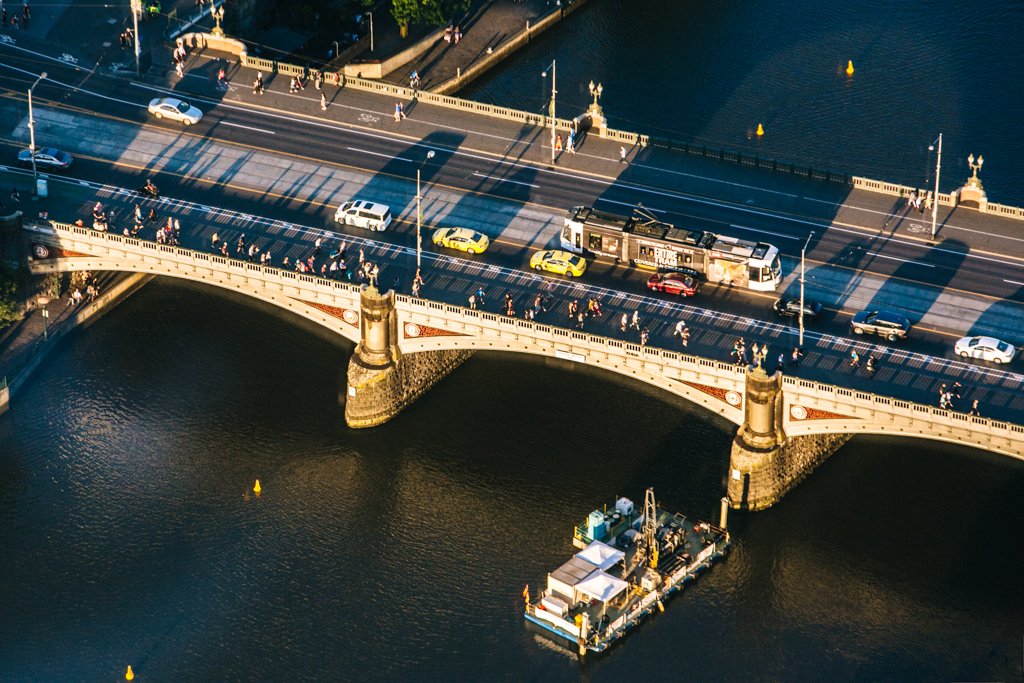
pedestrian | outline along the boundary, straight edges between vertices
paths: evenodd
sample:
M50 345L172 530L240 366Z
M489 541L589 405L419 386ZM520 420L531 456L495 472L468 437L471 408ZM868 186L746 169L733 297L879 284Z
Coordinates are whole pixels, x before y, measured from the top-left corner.
M407 118L404 112L402 103L398 101L395 105L394 119L396 123L400 123L402 119Z
M575 155L576 151L575 142L575 133L571 130L568 134L566 142L566 149L570 154Z
M264 83L263 79L262 72L258 72L254 82L253 91L254 94L264 95Z
M686 322L683 320L678 320L674 328L673 336L677 336L681 337L683 332L686 327Z
M244 254L246 247L246 236L243 232L238 239L236 243L236 254Z
M318 71L314 73L314 84L316 90L321 91L322 87L322 78L321 73Z
M625 333L629 324L629 319L627 314L623 313L621 318L620 327L620 332Z
M972 406L969 414L973 416L980 416L979 403L979 399L973 399Z
M794 367L799 367L800 361L804 355L800 351L799 347L795 347L791 354L790 360L790 364Z
M478 304L482 310L485 306L486 303L485 298L485 293L483 287L479 286L476 293Z
M958 399L962 398L961 397L960 391L962 387L961 383L959 381L955 381L952 386L951 395Z
M471 294L468 299L469 305L471 310L477 310L477 299L475 295Z
M320 106L322 111L326 111L327 107L327 102L326 98L325 93L321 91L320 98Z
M184 74L183 75L182 61L175 61L175 70L176 74L179 78L183 78Z
M223 241L221 244L220 253L225 259L230 257L229 249L227 241Z
M866 368L869 378L873 378L875 371L875 358L873 354L869 354L869 356L866 362Z
M859 368L860 363L859 356L856 350L852 348L850 355L850 366L853 370Z
M639 314L638 310L634 310L631 320L630 325L632 329L640 330L640 325Z
M626 163L627 159L627 151L625 147L624 146L620 146L620 163Z
M314 252L313 257L319 257L322 249L322 241L323 243L322 237L317 237L314 244Z
M646 346L649 340L649 331L645 327L640 333L640 342L641 346Z
M555 152L561 152L563 148L562 136L558 133L555 140Z
M777 360L777 370L783 370L785 366L785 353L779 353Z
M690 336L690 332L688 328L684 328L680 336L681 340L681 344L684 349L688 347L688 343Z
M119 34L120 50L124 50L126 46L126 37L124 32L123 31Z
M409 84L410 89L416 90L418 88L420 80L418 74L417 70L414 69L410 75L410 86Z

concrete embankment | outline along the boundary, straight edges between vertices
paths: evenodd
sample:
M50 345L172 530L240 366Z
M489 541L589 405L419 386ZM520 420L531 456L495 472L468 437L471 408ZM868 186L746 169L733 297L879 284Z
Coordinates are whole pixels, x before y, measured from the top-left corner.
M49 329L44 339L40 330L27 330L23 333L39 337L23 345L8 358L3 358L3 363L0 367L0 375L6 376L6 383L0 390L0 415L8 410L14 394L24 385L31 375L66 336L93 323L151 280L155 276L141 273L122 275L92 302L81 304L74 314Z

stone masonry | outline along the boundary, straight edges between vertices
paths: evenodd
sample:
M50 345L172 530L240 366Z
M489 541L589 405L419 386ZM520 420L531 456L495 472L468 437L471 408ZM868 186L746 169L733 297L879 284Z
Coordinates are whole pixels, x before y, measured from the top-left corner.
M343 397L346 423L353 428L363 428L377 426L388 421L472 355L472 351L462 350L430 351L404 355L398 349L398 331L394 292L382 294L373 286L363 287L360 297L361 317L361 339L350 361L347 373L347 391Z

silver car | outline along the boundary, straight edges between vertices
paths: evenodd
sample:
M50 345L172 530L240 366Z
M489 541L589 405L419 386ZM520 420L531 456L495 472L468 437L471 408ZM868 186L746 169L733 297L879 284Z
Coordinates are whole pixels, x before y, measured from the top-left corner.
M186 126L198 123L203 116L203 112L186 101L171 97L164 97L151 100L148 106L148 112L159 119L168 119L181 122Z

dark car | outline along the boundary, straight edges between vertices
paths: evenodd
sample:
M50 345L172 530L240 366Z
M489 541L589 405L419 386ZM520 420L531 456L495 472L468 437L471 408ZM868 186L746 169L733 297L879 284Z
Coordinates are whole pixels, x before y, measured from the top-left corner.
M700 283L698 279L692 275L686 273L674 272L667 273L658 273L651 275L647 282L647 286L650 290L668 293L685 297L693 296L699 291Z
M878 311L862 311L856 314L851 321L851 332L858 335L867 334L873 334L884 337L890 341L906 337L911 325L907 317L897 312L882 310Z
M779 299L773 304L773 308L776 314L782 317L798 317L800 313L800 299L783 297ZM818 318L823 308L820 302L809 300L805 298L803 312L805 320L814 320Z
M72 155L62 150L49 147L44 148L40 148L36 150L35 159L37 168L47 168L53 170L66 170L72 165L73 159ZM25 167L31 167L32 163L31 153L29 149L24 149L18 153L18 160L19 164Z

